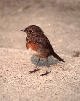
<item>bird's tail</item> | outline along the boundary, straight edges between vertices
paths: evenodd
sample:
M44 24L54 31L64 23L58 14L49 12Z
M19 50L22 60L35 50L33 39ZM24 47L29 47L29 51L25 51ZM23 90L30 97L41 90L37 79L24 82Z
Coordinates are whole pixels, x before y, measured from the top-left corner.
M57 55L53 50L52 54L54 57L60 61L65 62L62 58L59 57L59 55Z

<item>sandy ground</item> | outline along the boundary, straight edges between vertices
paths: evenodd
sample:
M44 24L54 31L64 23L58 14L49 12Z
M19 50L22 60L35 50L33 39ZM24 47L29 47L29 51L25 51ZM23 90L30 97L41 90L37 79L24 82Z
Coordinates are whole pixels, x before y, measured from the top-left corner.
M30 59L30 54L26 51L24 51L16 49L7 49L3 48L1 49L0 50L0 101L44 101L45 98L45 101L80 101L80 57L72 57L60 55L64 58L65 58L66 62L65 64L61 63L56 64L52 65L51 66L51 67L47 69L47 66L39 67L41 70L35 73L31 74L29 74L29 71L34 69L34 66L36 65L33 65ZM51 71L51 73L50 73L46 76L39 76L47 70L52 70Z
M0 101L42 101L46 100L44 101L79 101L80 99L80 47L80 0L28 0L0 0ZM58 63L56 64L52 63L50 68L46 68L46 66L40 66L41 70L38 72L34 74L29 75L29 70L32 70L35 65L35 61L34 60L27 51L25 47L25 39L26 35L22 32L20 32L20 30L31 24L35 24L38 25L42 28L49 39L54 49L59 55L65 59L66 63ZM39 75L44 72L47 69L51 70L51 73L49 75L42 77Z

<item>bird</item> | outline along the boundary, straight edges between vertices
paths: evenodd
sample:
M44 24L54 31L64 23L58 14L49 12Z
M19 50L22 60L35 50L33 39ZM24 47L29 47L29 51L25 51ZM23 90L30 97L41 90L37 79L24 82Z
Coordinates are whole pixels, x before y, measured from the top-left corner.
M36 67L37 67L39 62L41 58L43 58L47 60L48 60L48 57L51 56L52 56L60 61L65 62L58 54L57 55L53 48L48 38L44 33L43 31L39 26L35 25L30 25L24 29L20 30L26 33L27 34L26 41L26 48L29 49L33 50L34 51L36 56L39 58L37 62ZM34 73L39 70L41 69L37 68L33 69L35 70L30 71L30 73ZM45 74L41 74L43 75L46 75L48 73L47 70Z

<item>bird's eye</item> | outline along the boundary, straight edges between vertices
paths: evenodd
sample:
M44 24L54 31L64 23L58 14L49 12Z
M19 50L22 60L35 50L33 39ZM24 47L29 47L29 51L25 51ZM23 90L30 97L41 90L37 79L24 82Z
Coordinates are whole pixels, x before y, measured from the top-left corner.
M29 33L33 33L33 31L31 30L29 30Z

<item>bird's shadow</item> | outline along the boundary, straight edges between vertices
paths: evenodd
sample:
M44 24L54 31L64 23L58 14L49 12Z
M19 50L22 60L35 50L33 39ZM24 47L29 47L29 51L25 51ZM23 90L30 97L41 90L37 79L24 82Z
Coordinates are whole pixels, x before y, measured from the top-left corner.
M58 63L60 61L56 60L53 56L48 57L48 62L46 59L42 58L41 57L39 62L38 65L37 64L37 63L39 59L39 57L38 57L34 55L32 55L31 60L32 63L38 66L40 66L38 67L45 66L50 67L50 65L54 65Z

